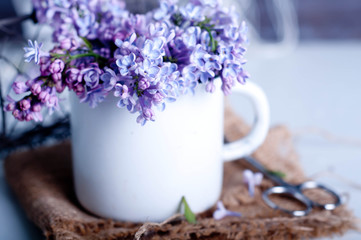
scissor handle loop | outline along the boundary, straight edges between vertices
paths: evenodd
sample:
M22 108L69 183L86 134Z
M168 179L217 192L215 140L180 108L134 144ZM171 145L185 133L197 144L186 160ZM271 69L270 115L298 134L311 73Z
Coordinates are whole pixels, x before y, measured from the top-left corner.
M292 215L295 216L306 216L312 209L312 202L300 192L291 187L287 186L275 186L277 187L272 187L263 192L263 196L262 194L263 199L267 205L274 209L277 209ZM291 197L296 199L304 204L306 208L305 210L296 210L294 211L282 208L283 207L279 206L269 199L269 196L273 194L289 194L290 196Z
M322 189L326 192L330 194L335 198L335 202L333 203L321 204L311 200L312 206L317 207L319 207L326 210L332 210L334 209L342 203L341 200L340 196L332 190L321 184L317 182L313 181L307 181L297 186L298 189L302 192L307 189Z

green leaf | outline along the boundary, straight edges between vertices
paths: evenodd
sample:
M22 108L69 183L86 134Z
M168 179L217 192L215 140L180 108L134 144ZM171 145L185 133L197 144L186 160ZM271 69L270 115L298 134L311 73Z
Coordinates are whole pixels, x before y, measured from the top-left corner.
M275 171L267 170L268 173L272 175L276 176L283 179L284 177L285 179L286 175L284 172L279 171Z
M93 46L92 45L89 40L84 37L79 37L82 39L89 50L92 51Z
M182 203L184 207L184 215L186 219L189 223L194 224L196 223L196 217L195 215L190 208L184 196L183 196L181 201L181 205Z

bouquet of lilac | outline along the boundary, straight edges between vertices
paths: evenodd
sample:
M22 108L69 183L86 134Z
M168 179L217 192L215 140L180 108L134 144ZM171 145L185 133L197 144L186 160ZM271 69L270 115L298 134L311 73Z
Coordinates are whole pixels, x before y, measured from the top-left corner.
M244 22L239 24L236 14L227 9L223 9L217 0L191 0L186 6L178 7L175 0L161 0L159 8L142 15L133 14L126 10L125 2L117 0L62 0L58 1L32 0L39 23L49 23L54 30L53 34L54 48L48 52L42 51L42 44L29 40L29 46L25 48L25 62L33 61L40 66L39 76L34 79L16 80L12 86L14 92L25 97L17 101L8 96L8 103L5 107L5 111L11 111L14 117L21 121L42 121L42 108L48 108L50 114L59 108L59 94L66 88L75 92L81 102L87 102L91 107L95 107L111 93L119 99L117 106L126 109L132 113L138 113L137 122L143 125L148 121L155 121L154 108L164 110L166 102L172 102L182 95L192 92L200 84L205 84L205 90L211 93L215 90L214 80L222 81L221 88L226 95L230 93L233 86L238 82L243 84L248 76L247 72L243 69L247 29Z

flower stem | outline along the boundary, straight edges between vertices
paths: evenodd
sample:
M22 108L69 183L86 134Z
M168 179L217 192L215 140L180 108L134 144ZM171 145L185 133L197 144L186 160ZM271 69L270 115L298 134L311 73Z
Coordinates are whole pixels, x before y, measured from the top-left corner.
M106 60L105 58L95 53L91 52L87 53L86 53L74 55L70 57L68 61L71 62L73 60L84 57L94 57L98 59Z

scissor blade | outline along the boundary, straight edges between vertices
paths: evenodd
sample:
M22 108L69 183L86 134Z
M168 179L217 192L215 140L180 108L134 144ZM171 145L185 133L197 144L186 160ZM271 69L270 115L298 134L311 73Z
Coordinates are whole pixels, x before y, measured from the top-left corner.
M250 156L245 157L243 159L251 165L260 172L266 177L271 180L275 183L280 186L291 186L291 185L287 183L280 178L273 174L272 174L255 159Z

